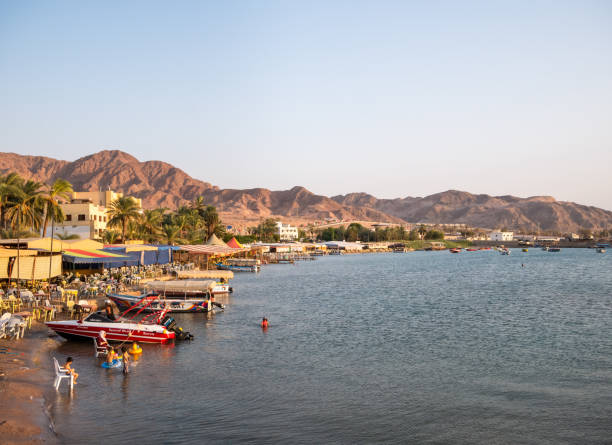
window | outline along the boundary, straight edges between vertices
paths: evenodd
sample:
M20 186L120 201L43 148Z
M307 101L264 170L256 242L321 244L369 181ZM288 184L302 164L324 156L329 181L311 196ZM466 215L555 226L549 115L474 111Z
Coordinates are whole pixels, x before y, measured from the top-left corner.
M69 214L65 216L65 220L68 221L72 221L72 215Z
M87 215L81 214L79 215L78 216L78 220L80 221L84 221L86 220L85 216Z

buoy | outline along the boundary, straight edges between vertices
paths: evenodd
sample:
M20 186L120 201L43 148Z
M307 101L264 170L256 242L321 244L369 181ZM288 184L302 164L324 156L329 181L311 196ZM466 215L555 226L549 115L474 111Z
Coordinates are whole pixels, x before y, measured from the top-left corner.
M142 349L137 343L133 343L131 348L127 351L131 354L138 354L142 353Z
M104 368L114 368L118 367L122 365L122 360L116 359L115 359L111 362L103 362L101 366Z

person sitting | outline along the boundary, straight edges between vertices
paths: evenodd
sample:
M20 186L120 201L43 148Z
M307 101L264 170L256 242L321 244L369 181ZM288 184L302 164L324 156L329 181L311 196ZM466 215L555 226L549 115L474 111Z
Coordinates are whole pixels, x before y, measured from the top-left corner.
M106 301L105 310L106 316L111 320L116 320L114 313L114 310L109 300Z
M269 327L269 323L266 317L263 317L261 324L261 327L265 329Z
M72 375L74 384L77 384L77 379L79 375L72 367L72 363L73 361L72 357L68 357L65 364L66 373L69 375Z

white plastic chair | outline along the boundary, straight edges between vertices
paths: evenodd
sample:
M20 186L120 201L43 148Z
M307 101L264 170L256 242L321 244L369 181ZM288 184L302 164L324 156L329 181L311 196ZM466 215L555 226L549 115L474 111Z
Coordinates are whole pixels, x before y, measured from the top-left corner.
M9 312L5 312L0 318L0 339L6 337L7 333L6 328L8 323L12 316Z
M54 386L56 390L58 390L61 380L65 378L70 378L70 389L73 389L74 380L72 374L68 374L68 370L64 367L60 367L59 363L55 357L53 357L55 373L56 375L54 382Z

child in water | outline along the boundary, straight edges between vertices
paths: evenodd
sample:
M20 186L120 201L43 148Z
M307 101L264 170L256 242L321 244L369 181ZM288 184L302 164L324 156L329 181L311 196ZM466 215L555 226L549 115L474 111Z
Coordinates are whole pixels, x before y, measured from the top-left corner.
M79 374L72 368L72 364L73 360L72 357L68 357L65 365L66 373L73 376L73 383L77 385L77 379Z
M122 353L121 356L123 360L123 373L126 374L129 372L129 359L130 357L126 347L124 345L121 350Z
M107 362L108 364L112 364L115 359L117 358L116 353L113 347L110 347L107 354Z

